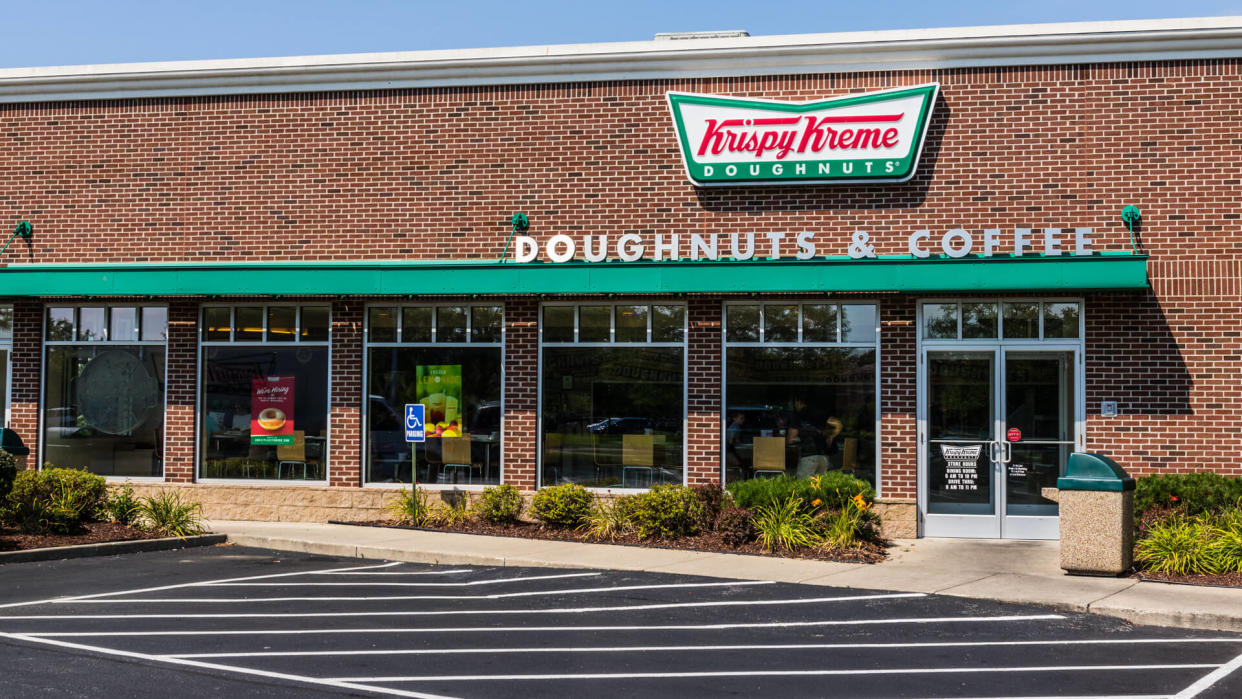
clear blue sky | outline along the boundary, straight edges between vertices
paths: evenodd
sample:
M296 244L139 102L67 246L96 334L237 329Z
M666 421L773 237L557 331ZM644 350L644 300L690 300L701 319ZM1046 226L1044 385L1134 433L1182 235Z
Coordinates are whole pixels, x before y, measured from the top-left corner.
M0 67L12 67L507 46L534 44L648 40L657 32L742 28L754 35L1068 21L1242 15L1242 0L841 0L109 0L0 0L4 39L0 43Z

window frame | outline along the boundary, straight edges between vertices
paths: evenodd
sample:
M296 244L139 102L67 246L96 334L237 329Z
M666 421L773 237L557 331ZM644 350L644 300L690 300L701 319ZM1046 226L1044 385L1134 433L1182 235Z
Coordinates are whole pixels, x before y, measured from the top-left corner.
M106 301L74 301L70 302L46 302L40 305L40 376L39 383L37 453L40 458L36 468L42 471L44 458L47 454L45 440L46 423L47 353L49 348L55 346L163 346L165 374L163 385L162 407L164 418L163 424L167 425L169 352L168 347L168 316L169 304L156 302L118 303ZM141 309L145 307L160 307L166 310L164 339L159 341L69 340L47 340L49 314L50 308L75 308L75 337L77 325L76 319L77 309L84 307L103 307L107 318L112 307L131 307L137 309L141 318ZM123 476L109 475L103 476L107 482L120 482L124 481L162 483L167 481L167 459L161 459L161 476ZM10 389L12 377L12 354L13 342L11 338L5 341L0 340L0 347L6 343L10 353L10 365L6 388L5 416L8 423ZM167 428L162 431L161 455L167 456Z
M400 483L373 483L367 481L366 465L369 454L370 351L371 347L388 348L453 348L500 347L500 445L499 484L506 484L506 447L505 432L507 375L506 366L506 321L508 309L503 299L485 303L476 299L457 303L444 301L422 303L411 301L392 302L372 301L364 305L363 354L362 360L361 453L360 471L363 488L399 489L407 486ZM433 312L431 341L407 342L403 340L376 342L370 340L371 308L392 308L396 310L396 338L403 338L404 315L401 311L406 308L431 308ZM437 342L438 326L438 311L440 307L466 307L466 342ZM500 311L500 338L495 341L473 341L473 307L498 307ZM480 491L493 485L485 484L419 483L419 487L431 491Z
M194 464L194 481L224 485L275 485L301 487L323 487L331 483L331 460L332 428L331 421L333 378L333 305L331 301L247 302L233 303L202 303L197 310L197 361L195 381ZM203 376L206 360L204 349L211 347L271 347L278 348L323 347L327 349L326 394L328 398L325 414L324 475L323 480L297 480L230 478L204 478L201 472L205 446L202 441L204 387ZM268 307L296 307L294 340L288 342L267 340ZM235 340L236 308L257 306L263 309L263 340ZM326 307L328 311L327 340L303 340L301 336L302 324L302 310L304 306ZM208 308L230 308L230 340L205 340L207 329L205 315Z
M689 436L688 394L689 382L689 299L661 297L656 299L593 299L573 301L544 301L538 305L536 356L536 470L535 491L543 489L543 437L544 415L543 411L544 347L583 347L606 348L645 347L674 347L682 349L682 486L688 485L689 468L687 463ZM647 342L616 342L616 306L634 306L638 305L654 306L655 305L682 306L682 339L678 342L651 342L654 314L648 309ZM609 342L579 342L580 306L610 306L610 319ZM548 307L566 307L574 307L574 340L545 342L544 337L544 309ZM647 492L649 488L587 487L588 491L596 493L614 493L629 494Z
M1021 296L1017 297L989 296L976 298L970 297L936 297L918 298L916 305L916 335L919 345L937 346L966 343L1034 344L1042 345L1086 343L1086 305L1084 297ZM995 303L997 307L997 337L963 338L962 304ZM1028 338L1004 337L1004 303L1037 303L1038 336ZM1072 303L1078 305L1078 335L1074 337L1045 337L1045 304ZM925 338L925 305L957 304L957 329L955 338Z
M874 442L875 464L875 488L877 498L884 496L883 484L882 415L882 305L879 300L864 298L857 299L824 297L820 298L805 297L781 298L754 297L743 299L726 299L721 305L721 331L720 335L721 367L721 396L719 428L720 483L727 488L726 470L728 387L728 351L729 347L750 348L799 348L806 347L836 349L873 349L875 359L875 438ZM837 306L837 341L803 341L803 306L832 304ZM798 309L798 342L764 342L766 305L796 305ZM841 331L842 315L840 307L849 305L870 306L875 307L875 339L870 343L843 340ZM728 341L728 311L730 306L752 306L759 305L759 341Z

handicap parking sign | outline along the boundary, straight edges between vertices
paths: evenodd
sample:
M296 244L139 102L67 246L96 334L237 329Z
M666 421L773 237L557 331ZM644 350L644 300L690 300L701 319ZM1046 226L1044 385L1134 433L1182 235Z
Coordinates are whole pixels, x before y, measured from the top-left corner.
M404 412L405 430L405 438L407 442L425 442L424 404L418 403L416 404L406 404Z

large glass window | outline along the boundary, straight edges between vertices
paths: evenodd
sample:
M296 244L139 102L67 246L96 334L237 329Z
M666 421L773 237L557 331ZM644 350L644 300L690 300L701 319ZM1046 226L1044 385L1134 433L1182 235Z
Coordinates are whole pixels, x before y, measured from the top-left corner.
M541 362L541 485L572 482L591 487L646 488L656 484L683 482L683 439L685 412L685 306L681 304L593 304L543 306Z
M930 302L922 304L922 337L924 341L947 340L1050 340L1079 338L1081 331L1081 308L1079 302L1050 300L1008 300L1002 301L988 300L984 301L962 301Z
M326 481L329 390L329 336L330 310L328 306L257 305L229 307L204 307L201 326L201 371L200 478L297 480Z
M444 306L375 306L368 309L367 360L367 418L366 481L370 483L409 483L415 475L419 483L470 484L498 484L500 480L503 312L499 305L448 305ZM424 443L405 442L404 413L407 404L423 404L428 436Z
M47 309L45 331L43 461L57 467L78 468L103 476L162 477L163 471L164 413L167 319L165 306L111 306L56 306Z
M869 482L876 483L876 435L877 307L871 304L741 302L725 304L725 430L724 461L726 481L781 475L804 477L830 470L843 470Z

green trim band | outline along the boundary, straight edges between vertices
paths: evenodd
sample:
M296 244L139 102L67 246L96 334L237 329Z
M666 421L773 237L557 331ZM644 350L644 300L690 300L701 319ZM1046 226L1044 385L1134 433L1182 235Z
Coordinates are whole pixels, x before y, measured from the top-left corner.
M919 293L955 292L1052 291L1148 288L1146 256L1125 253L1059 257L927 258L884 256L876 259L820 258L814 260L674 261L527 263L464 260L255 262L251 263L164 263L92 265L12 265L0 269L0 297L254 295L295 296L316 295L467 295L689 293L894 292Z

